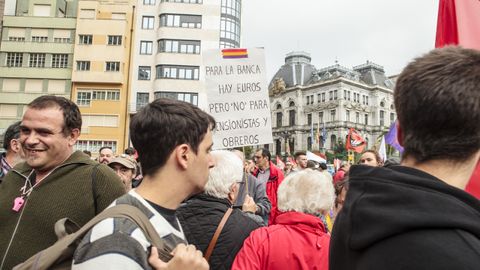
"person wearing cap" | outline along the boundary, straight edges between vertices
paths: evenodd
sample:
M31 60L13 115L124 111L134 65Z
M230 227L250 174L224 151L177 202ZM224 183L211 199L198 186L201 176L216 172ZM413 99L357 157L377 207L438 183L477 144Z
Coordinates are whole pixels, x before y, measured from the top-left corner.
M123 183L127 192L132 189L132 181L136 174L136 161L128 155L123 154L113 159L108 165L109 167L113 169L118 176L119 176Z

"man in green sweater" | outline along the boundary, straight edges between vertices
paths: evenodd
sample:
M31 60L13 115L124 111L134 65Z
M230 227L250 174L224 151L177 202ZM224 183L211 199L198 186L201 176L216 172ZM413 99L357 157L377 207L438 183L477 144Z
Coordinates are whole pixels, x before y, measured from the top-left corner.
M79 151L74 152L73 148L79 136L82 122L80 112L76 104L62 97L48 96L41 96L30 103L23 117L20 128L20 142L25 153L26 162L16 165L4 179L0 187L0 269L10 269L17 264L24 261L37 252L51 246L57 239L54 230L54 223L61 218L67 217L81 226L105 208L114 200L125 193L120 181L113 171L105 165L99 165L95 162L90 160L88 156Z

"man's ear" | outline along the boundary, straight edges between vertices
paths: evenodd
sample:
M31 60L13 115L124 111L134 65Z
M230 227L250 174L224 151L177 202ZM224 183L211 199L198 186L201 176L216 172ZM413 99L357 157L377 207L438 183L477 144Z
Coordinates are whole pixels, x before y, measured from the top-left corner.
M397 135L397 140L400 145L403 146L403 131L398 121L397 120L396 126L397 132L396 137Z
M74 128L68 136L69 140L69 145L71 146L75 145L75 144L77 141L80 135L80 130L78 128Z
M181 144L175 148L175 158L177 162L181 168L186 169L188 168L188 163L190 156L190 149L189 145L185 144Z
M21 145L19 139L12 139L10 142L10 146L11 150L15 153L18 153L20 151L21 147Z
M237 191L238 187L237 183L233 183L231 187L230 186L230 191L228 195L229 199L232 201L234 201L236 198Z

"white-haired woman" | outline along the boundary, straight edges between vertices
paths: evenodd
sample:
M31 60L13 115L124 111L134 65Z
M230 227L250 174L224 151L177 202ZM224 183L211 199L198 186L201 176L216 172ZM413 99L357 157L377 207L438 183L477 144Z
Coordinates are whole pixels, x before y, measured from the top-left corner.
M330 237L322 221L315 215L326 214L332 206L335 198L333 183L323 173L307 169L290 175L280 185L278 191L278 207L281 212L275 219L275 225L258 229L252 232L245 241L233 264L232 269L267 269L323 269L328 270L328 257Z
M215 161L215 166L209 172L209 176L204 193L196 195L188 200L188 201L176 211L188 242L194 245L205 254L208 246L218 226L228 209L232 207L238 193L239 182L242 182L243 170L243 163L239 157L230 151L219 150L211 152L212 156ZM212 254L209 261L210 269L230 269L236 255L242 246L243 242L253 230L259 228L262 221L260 217L253 214L245 213L238 209L233 209L219 236ZM259 221L257 222L252 218L256 217Z

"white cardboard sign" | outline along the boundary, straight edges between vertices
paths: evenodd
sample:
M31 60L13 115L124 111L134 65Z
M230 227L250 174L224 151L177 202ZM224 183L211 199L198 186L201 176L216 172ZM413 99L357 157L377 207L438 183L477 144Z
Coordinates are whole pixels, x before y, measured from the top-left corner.
M251 48L247 49L225 49L207 50L203 52L203 65L205 77L205 83L207 98L207 112L216 119L216 128L213 135L214 149L221 149L237 147L273 143L272 135L269 99L266 79L264 50L260 48Z

